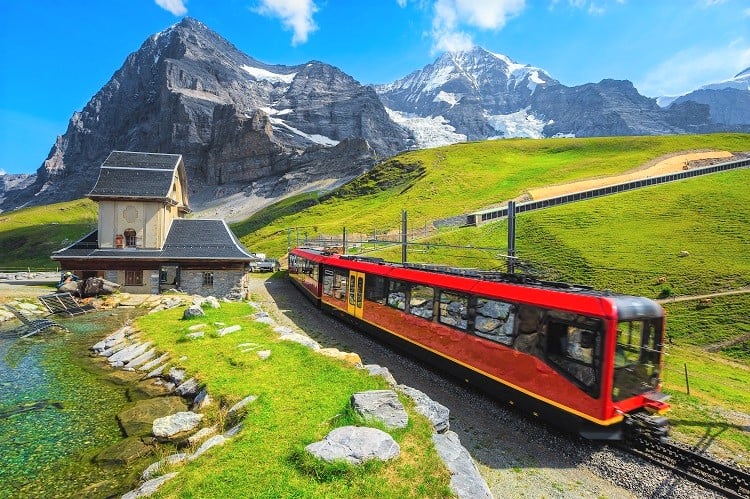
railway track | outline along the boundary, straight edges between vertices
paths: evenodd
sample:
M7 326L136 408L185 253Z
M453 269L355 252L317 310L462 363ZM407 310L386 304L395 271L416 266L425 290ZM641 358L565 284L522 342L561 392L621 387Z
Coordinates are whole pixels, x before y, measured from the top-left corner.
M621 448L662 466L687 479L707 488L736 499L750 499L750 473L717 461L674 442L643 432L636 431L629 435L621 444Z

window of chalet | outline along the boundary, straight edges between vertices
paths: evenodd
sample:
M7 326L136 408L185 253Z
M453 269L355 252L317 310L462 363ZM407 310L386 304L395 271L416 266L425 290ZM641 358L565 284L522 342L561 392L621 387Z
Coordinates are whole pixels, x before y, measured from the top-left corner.
M203 272L202 277L202 286L207 287L213 287L214 283L214 273L212 272Z
M143 286L143 271L125 271L125 286Z
M136 231L133 229L127 229L124 231L125 245L127 247L136 247Z

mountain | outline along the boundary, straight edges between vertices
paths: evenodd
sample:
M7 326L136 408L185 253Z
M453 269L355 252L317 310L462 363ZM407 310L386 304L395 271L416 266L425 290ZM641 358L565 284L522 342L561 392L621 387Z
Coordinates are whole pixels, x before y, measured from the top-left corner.
M715 83L705 85L684 95L673 98L659 100L662 106L672 106L687 102L691 102L709 106L711 122L719 129L734 129L750 131L750 67L730 79Z
M697 132L709 121L708 108L694 104L678 105L673 109L662 109L655 101L639 94L630 81L609 80L570 87L561 84L541 68L516 63L506 56L490 52L478 46L466 51L444 53L433 63L393 83L375 87L394 120L413 132L419 146L460 141L504 137L594 136L667 134Z
M447 136L450 143L462 140L476 140L504 136L540 137L544 124L526 111L533 96L538 90L558 83L543 70L532 66L518 64L503 55L492 53L481 48L477 47L467 51L443 53L435 62L393 83L374 87L389 110L394 120L413 130L418 140L423 137L422 142L441 142L440 135ZM430 140L430 134L438 136Z
M333 66L314 61L296 66L268 65L251 58L204 25L188 17L177 24L147 39L81 111L73 114L65 134L59 137L38 171L33 185L6 193L0 208L9 209L28 204L44 204L85 196L94 184L100 164L113 149L183 154L194 205L238 192L268 200L304 188L313 182L334 183L355 176L371 166L379 158L388 157L410 146L410 136L389 118L376 93Z

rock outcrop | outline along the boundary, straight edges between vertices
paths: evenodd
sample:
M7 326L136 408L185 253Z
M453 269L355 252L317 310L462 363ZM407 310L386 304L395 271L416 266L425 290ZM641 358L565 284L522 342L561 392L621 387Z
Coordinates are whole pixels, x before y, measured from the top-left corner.
M335 67L316 61L294 66L268 65L249 57L202 23L185 17L179 23L148 38L137 51L129 55L122 66L81 111L73 114L65 134L59 137L38 170L32 185L28 177L5 180L0 210L14 209L25 204L45 204L86 196L97 177L94 173L112 149L183 154L190 185L193 208L200 208L201 201L245 190L261 196L279 196L305 187L312 181L350 178L372 165L380 157L387 157L408 147L409 137L405 130L391 121L374 90L359 83Z

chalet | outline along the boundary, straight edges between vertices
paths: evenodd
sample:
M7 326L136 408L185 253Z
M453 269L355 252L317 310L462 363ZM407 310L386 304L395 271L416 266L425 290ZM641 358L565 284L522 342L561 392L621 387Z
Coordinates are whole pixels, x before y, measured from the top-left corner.
M171 289L179 289L191 294L224 296L240 288L249 265L258 260L242 246L223 220L193 219L183 218L189 211L187 182L182 156L177 154L165 154L113 151L101 166L97 182L88 197L98 203L98 228L71 245L54 253L51 258L59 262L62 269L72 271L82 278L100 277L119 284L123 292L156 294Z

